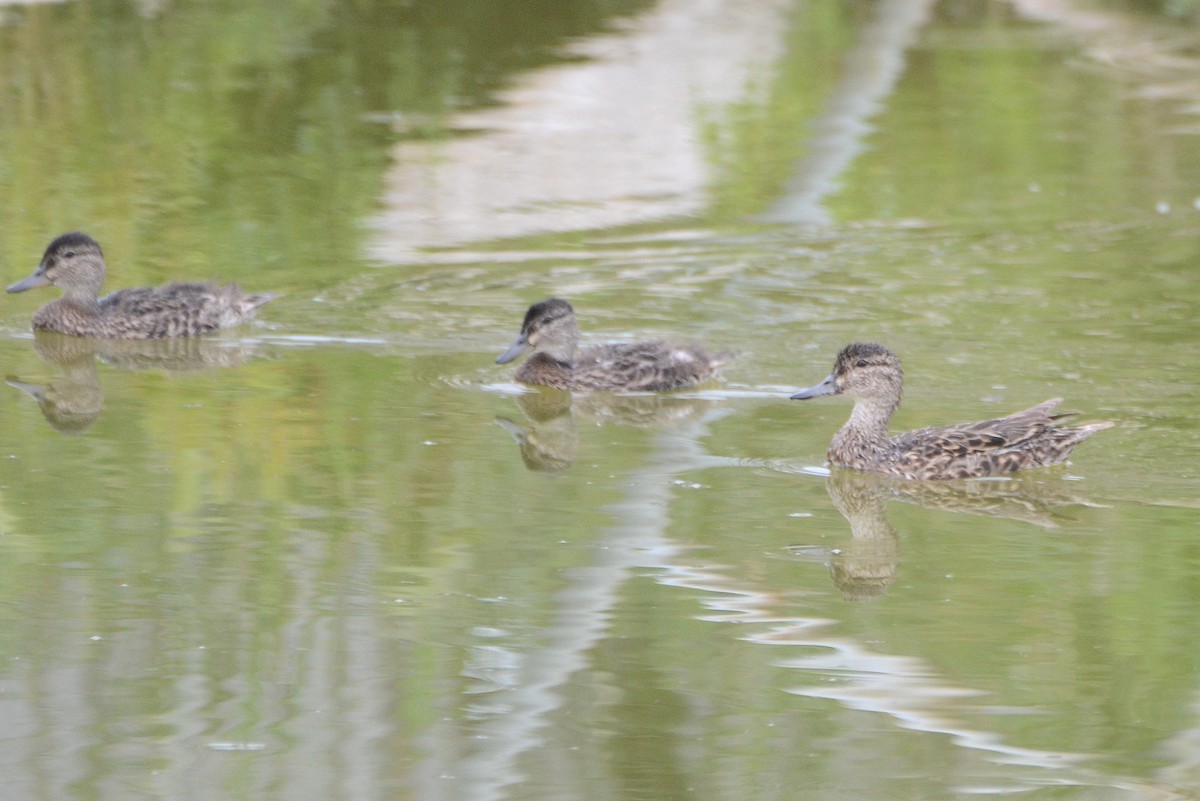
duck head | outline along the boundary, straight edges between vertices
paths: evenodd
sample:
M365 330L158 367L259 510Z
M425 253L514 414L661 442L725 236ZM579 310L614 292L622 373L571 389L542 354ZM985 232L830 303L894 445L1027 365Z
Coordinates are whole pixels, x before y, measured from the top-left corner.
M572 362L580 334L572 306L567 301L557 298L551 298L531 306L526 313L520 334L509 348L496 359L496 364L504 364L512 361L528 349L544 353L557 361L567 364Z
M16 293L39 287L52 285L61 288L67 297L77 296L94 300L98 295L105 276L104 258L99 244L88 235L77 231L58 236L47 248L35 272L23 280L7 287L7 292Z
M883 402L894 408L899 405L903 386L903 372L899 359L894 352L885 346L873 343L852 343L841 350L836 358L833 372L820 383L790 396L791 399L809 399L822 396L845 394L858 400Z

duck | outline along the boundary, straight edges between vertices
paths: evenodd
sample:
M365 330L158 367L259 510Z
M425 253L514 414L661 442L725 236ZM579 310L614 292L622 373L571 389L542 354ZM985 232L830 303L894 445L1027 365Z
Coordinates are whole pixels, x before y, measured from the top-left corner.
M979 422L926 428L890 436L887 423L902 401L903 373L899 357L887 347L876 343L857 342L845 346L836 357L833 372L819 384L791 395L791 399L805 400L822 396L846 394L856 401L849 421L835 434L827 452L828 462L834 466L920 480L964 479L1004 475L1025 469L1048 466L1064 462L1077 445L1092 435L1113 426L1112 422L1093 422L1074 427L1059 425L1061 419L1070 415L1053 412L1063 399L1057 397L1002 418Z
M558 298L548 298L529 307L519 334L511 346L495 360L497 364L507 364L531 348L533 353L516 371L515 378L518 382L563 390L598 391L661 391L691 387L714 379L723 365L729 360L730 354L711 355L699 347L658 341L598 345L577 353L580 333L574 310L568 301Z
M35 272L23 280L7 287L7 293L17 293L41 286L58 286L64 295L40 308L32 319L32 329L86 338L139 340L194 336L241 324L254 318L262 305L275 298L276 294L244 294L236 284L220 285L196 282L178 282L162 286L124 289L99 297L106 273L105 259L99 243L87 234L77 231L60 235L49 244Z

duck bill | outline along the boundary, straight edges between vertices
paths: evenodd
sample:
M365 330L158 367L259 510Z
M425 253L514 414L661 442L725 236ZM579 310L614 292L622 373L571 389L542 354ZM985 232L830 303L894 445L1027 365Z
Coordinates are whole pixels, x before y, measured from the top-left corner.
M17 293L43 286L47 286L51 283L39 266L39 269L31 275L19 282L8 286L6 290L9 293Z
M13 379L9 379L4 382L10 386L21 391L31 397L40 402L41 398L44 394L44 388L40 385L32 384L23 382Z
M832 374L820 383L812 387L800 391L790 396L790 399L809 399L822 396L838 394L835 380L835 376Z
M498 364L505 364L512 361L522 354L529 346L526 336L522 333L506 351L496 358L495 362Z
M517 444L524 445L528 438L526 429L518 424L506 418L497 416L493 420L510 435Z

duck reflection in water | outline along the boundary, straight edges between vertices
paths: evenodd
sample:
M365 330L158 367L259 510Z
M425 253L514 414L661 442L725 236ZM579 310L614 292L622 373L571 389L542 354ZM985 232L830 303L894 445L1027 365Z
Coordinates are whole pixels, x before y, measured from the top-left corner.
M1066 507L1093 507L1097 505L1064 490L1062 483L1051 478L1023 476L1002 479L918 482L872 473L834 468L825 485L834 507L850 524L852 539L845 546L831 550L815 546L791 545L788 550L804 558L821 561L827 564L834 584L847 600L867 601L886 593L898 575L900 556L899 535L887 516L886 504L890 499L911 503L925 508L1016 520L1045 528L1056 529Z
M899 536L887 517L884 507L890 493L884 483L871 476L845 471L835 471L828 480L826 487L835 508L850 523L852 538L845 546L831 550L812 546L790 546L788 550L802 557L825 562L835 585L847 601L867 601L884 594L896 579L899 565Z
M82 434L91 428L103 409L103 390L98 373L96 356L91 349L70 347L55 347L61 343L56 341L48 343L39 336L34 348L43 360L56 364L62 373L61 378L44 384L25 383L10 375L5 382L33 398L37 402L46 421L59 433L72 436ZM49 334L47 339L62 340L66 345L87 344L86 340Z
M33 347L42 360L56 365L62 372L62 378L44 384L28 383L10 375L6 383L36 400L46 420L55 430L68 435L79 435L89 430L104 409L104 395L97 366L99 361L122 370L156 369L170 373L191 372L213 368L235 367L244 363L256 355L257 347L250 343L197 338L185 338L150 340L106 340L82 338L55 333L37 332Z
M675 395L615 395L606 393L574 395L567 391L544 389L517 396L516 401L528 423L522 424L498 415L494 420L511 435L518 445L525 465L530 471L557 472L569 468L577 456L580 440L577 426L579 422L592 427L613 423L641 427L668 427L701 419L716 404L713 400Z

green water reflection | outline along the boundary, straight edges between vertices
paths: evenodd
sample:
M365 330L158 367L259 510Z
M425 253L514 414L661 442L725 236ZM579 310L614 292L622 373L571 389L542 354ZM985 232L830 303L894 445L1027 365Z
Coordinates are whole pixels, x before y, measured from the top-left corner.
M82 2L4 8L0 28L0 193L5 271L23 277L54 233L84 227L105 244L112 287L195 276L285 292L251 326L210 340L146 348L28 336L28 317L49 294L5 298L0 456L0 762L8 795L25 798L794 798L944 798L1018 792L1034 798L1186 798L1195 786L1200 575L1196 494L1200 139L1181 89L1187 78L1172 59L1140 69L1095 57L1096 39L1030 20L1006 3L716 3L707 15L688 3L433 4L404 2L231 4ZM514 107L536 122L556 90L653 52L665 63L703 22L760 36L755 59L712 45L705 57L743 81L727 102L705 97L639 126L689 119L705 180L632 200L637 212L616 225L571 189L517 212L569 211L575 226L493 228L485 241L436 238L430 208L454 224L472 209L403 190L410 158L445 186L523 154L489 150ZM791 404L788 393L825 375L839 346L864 337L888 342L903 357L908 385L897 428L993 417L1057 395L1086 418L1118 423L1080 448L1071 466L1002 482L922 487L820 470L827 441L849 412L846 403ZM603 398L523 390L494 362L532 300L569 296L589 340L668 334L739 352L721 384L670 397ZM823 224L765 223L812 176ZM835 176L820 176L812 136L854 122L822 158L846 160ZM1110 10L1129 42L1161 41L1156 22ZM856 80L860 53L889 56L895 80ZM598 99L638 94L636 82L587 89ZM547 176L575 166L555 150ZM415 255L391 244L420 233Z

